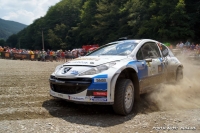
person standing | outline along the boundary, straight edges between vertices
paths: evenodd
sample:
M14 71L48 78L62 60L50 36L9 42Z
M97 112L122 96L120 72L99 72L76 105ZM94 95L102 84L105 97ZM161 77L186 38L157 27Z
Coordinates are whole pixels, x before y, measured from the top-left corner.
M42 60L43 61L45 61L45 52L43 48L42 50L42 54L41 52Z
M190 46L190 42L187 40L185 44L185 45L188 49Z
M50 61L53 62L53 51L51 50L49 54L50 54Z
M61 60L65 62L65 53L62 49L61 52Z
M183 50L184 44L183 45L182 40L179 45L180 49Z

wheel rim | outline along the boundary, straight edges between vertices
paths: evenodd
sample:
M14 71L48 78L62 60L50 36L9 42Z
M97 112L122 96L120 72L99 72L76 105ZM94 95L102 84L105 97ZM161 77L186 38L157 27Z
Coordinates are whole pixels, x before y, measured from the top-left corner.
M126 90L125 97L125 108L128 109L132 106L133 98L133 89L131 85L129 85Z

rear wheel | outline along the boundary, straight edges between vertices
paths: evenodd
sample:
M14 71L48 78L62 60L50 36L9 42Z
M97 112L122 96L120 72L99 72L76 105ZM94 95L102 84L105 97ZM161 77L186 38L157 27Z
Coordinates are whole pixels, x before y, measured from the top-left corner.
M178 67L176 73L176 81L181 81L183 78L183 71L181 67Z
M132 111L134 100L134 87L132 81L129 79L121 79L119 80L118 80L116 84L115 95L113 108L116 113L122 115L127 115Z

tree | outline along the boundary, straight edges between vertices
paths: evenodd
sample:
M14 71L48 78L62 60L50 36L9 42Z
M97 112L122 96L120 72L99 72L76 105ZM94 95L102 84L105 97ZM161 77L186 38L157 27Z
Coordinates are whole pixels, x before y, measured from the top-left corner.
M94 29L99 33L97 35L96 33L95 40L96 40L101 43L105 43L116 40L120 37L125 36L126 36L129 34L129 30L127 30L124 32L119 31L122 29L126 29L128 28L123 28L124 25L127 25L127 22L125 18L127 18L126 9L124 8L124 4L128 1L126 0L120 0L122 1L116 0L101 0L97 5L97 13L95 16L97 24L94 25Z
M166 0L155 0L149 1L143 0L139 1L137 0L133 0L128 3L133 6L130 9L129 17L133 19L129 21L129 25L132 26L133 30L136 34L135 37L142 38L149 38L156 39L162 41L171 40L175 40L184 39L188 37L193 37L194 33L190 28L190 24L185 22L189 22L189 17L186 12L185 9L185 5L184 0L170 0L172 1ZM140 5L140 6L135 7L136 5ZM135 2L137 4L135 5L134 5Z
M199 40L200 30L198 27L200 24L200 2L197 0L123 0L62 0L54 6L51 6L45 16L37 19L33 23L17 34L16 41L12 41L12 36L8 39L11 46L16 46L17 41L21 40L21 47L29 49L42 49L42 32L43 30L45 49L71 49L80 47L86 44L104 44L116 40L121 37L128 37L137 39L144 38L149 38L161 41L173 42L179 40L185 41L186 39Z
M93 27L93 26L96 22L95 15L97 11L97 1L95 0L86 0L81 9L80 20L81 22L77 24L77 26L72 29L73 34L77 36L76 39L76 43L78 44L82 44L82 45L86 44L90 44L97 43L94 39L96 35L96 33Z
M1 47L5 46L5 40L4 39L0 39L0 46L3 46Z
M17 47L18 41L17 35L15 34L11 35L6 41L6 42L10 48L11 46L12 48Z
M190 19L189 20L187 23L189 23L191 27L191 30L195 31L194 32L194 37L192 39L197 41L198 43L200 40L199 35L200 37L200 31L199 27L200 23L200 1L198 0L185 0L186 7L186 11L189 16Z

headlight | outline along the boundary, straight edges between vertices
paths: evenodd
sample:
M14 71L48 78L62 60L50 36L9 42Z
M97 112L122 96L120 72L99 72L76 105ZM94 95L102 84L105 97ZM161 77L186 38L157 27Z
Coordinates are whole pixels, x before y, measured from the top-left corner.
M111 67L115 65L117 63L115 62L111 62L109 63L103 64L91 69L80 74L79 75L79 76L88 75L92 75L97 74L109 69Z
M50 75L50 79L57 79L54 77L56 76Z

